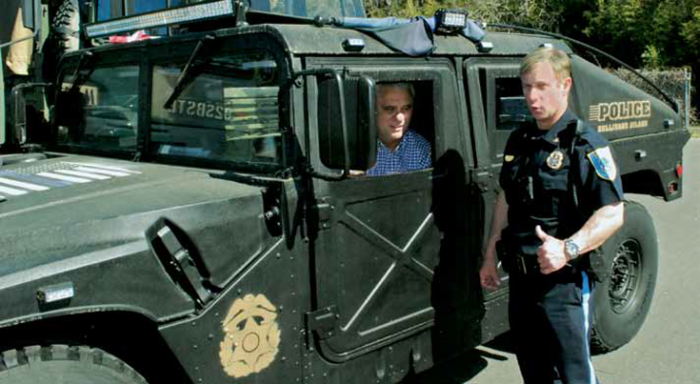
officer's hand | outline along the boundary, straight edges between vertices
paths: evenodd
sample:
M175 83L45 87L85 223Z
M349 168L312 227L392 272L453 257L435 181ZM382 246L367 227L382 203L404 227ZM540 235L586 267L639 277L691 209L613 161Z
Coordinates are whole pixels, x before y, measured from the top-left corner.
M565 254L565 249L563 241L547 234L537 225L535 230L538 237L542 240L542 244L538 249L537 253L540 272L544 274L549 274L563 268L567 263L567 258Z
M496 290L500 285L500 278L498 274L495 257L485 257L481 268L479 272L481 285L484 288L491 290Z

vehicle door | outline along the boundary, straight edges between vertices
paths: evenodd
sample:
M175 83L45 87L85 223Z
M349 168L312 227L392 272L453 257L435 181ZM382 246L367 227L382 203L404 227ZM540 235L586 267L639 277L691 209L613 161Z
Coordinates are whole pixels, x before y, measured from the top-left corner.
M522 58L502 58L484 57L467 59L464 63L464 84L468 100L467 104L474 129L476 158L481 175L479 182L483 183L486 192L484 199L495 201L498 191L498 179L502 165L504 148L510 134L522 124L533 120L523 96L519 73L519 68ZM485 213L485 218L482 222L484 232L488 235L492 214L492 206L489 205ZM508 284L502 284L502 290L494 292L485 292L486 300L504 293ZM501 270L502 280L507 281L507 275Z
M432 147L432 168L385 176L359 176L340 181L316 180L314 184L319 224L318 236L312 251L315 276L316 312L311 314L315 335L319 338L322 355L333 361L343 361L418 333L435 325L439 312L450 306L451 313L480 318L481 300L470 299L473 286L475 267L467 265L477 257L477 252L469 252L470 241L466 235L466 208L469 204L467 173L464 168L471 162L464 112L458 106L463 96L458 91L454 65L450 61L438 59L382 59L348 62L339 68L337 58L334 65L331 61L319 60L308 63L313 67L335 67L353 75L366 75L378 82L409 82L415 89L414 109L411 128L428 140ZM323 170L323 165L316 161L314 168Z

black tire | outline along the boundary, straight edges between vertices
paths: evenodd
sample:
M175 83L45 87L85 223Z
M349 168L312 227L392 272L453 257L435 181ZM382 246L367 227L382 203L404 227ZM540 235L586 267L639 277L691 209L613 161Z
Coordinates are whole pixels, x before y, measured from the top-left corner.
M51 21L51 32L55 34L60 45L59 46L62 54L80 49L79 43L80 15L78 0L61 0L59 5Z
M657 236L652 218L644 206L635 202L625 202L625 221L623 227L601 247L601 253L594 268L602 281L597 285L593 295L594 315L591 339L592 352L596 354L606 353L617 349L631 341L641 328L650 309L658 274L659 249Z
M42 49L44 54L42 72L45 81L50 82L54 82L57 74L56 67L59 61L65 53L74 51L80 48L80 37L79 33L80 23L80 13L78 0L56 0L49 2L50 22L50 26L49 35Z
M33 346L3 352L0 356L0 384L147 384L146 380L128 365L119 359L101 350L82 346L69 347L64 345L52 345L47 347Z

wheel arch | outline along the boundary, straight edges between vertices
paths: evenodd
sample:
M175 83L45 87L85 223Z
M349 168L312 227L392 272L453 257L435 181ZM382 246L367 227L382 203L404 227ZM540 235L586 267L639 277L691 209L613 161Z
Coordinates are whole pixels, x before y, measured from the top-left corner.
M661 175L656 171L652 169L647 169L629 173L622 175L623 190L627 193L643 194L660 197L665 197L666 193Z
M150 383L166 382L171 383L188 383L186 374L177 358L160 335L158 324L143 314L127 311L104 311L47 317L0 328L0 354L5 351L37 345L42 346L60 345L75 346L86 346L100 349L122 360L144 377Z

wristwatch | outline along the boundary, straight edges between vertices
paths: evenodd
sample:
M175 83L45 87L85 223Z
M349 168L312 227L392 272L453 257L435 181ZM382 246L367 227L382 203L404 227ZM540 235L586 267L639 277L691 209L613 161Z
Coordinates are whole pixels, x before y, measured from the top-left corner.
M579 257L580 250L578 245L571 239L569 238L564 241L566 255L569 257L569 260L574 260Z

